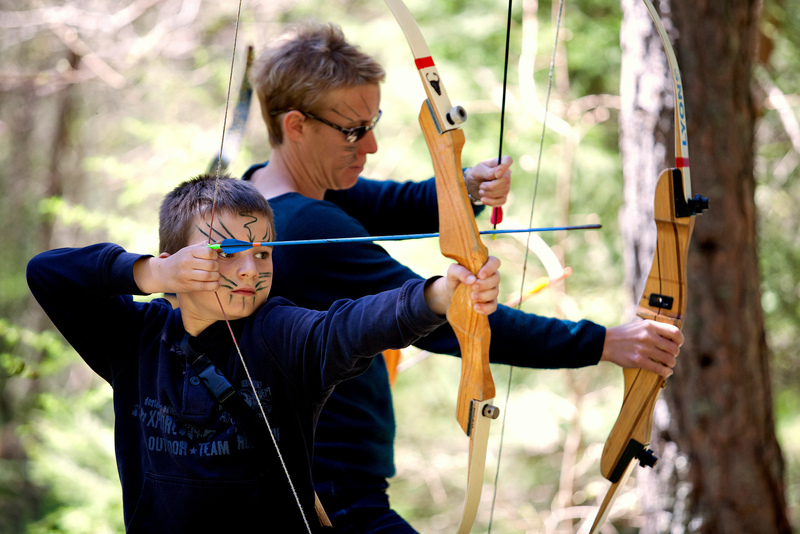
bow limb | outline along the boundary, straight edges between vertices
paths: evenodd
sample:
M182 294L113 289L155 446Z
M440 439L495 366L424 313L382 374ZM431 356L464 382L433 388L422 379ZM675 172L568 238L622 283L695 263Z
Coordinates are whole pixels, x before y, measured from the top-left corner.
M657 181L654 204L654 216L657 232L655 256L638 307L637 314L640 318L671 324L682 329L687 305L687 259L690 240L694 225L694 216L708 208L708 199L698 195L692 197L689 164L686 113L683 84L674 51L662 22L650 0L643 0L650 14L664 46L672 76L675 104L675 167L662 172ZM654 410L659 393L666 384L664 377L641 369L624 369L624 396L621 411L606 443L601 458L601 472L612 484L598 512L590 532L598 532L609 512L617 493L633 469L635 458L643 466L653 466L658 459L649 448Z
M439 206L440 234L440 246L442 253L476 274L488 259L488 252L481 240L463 177L461 162L461 152L464 142L464 133L459 127L466 119L466 112L459 106L452 106L440 76L417 24L402 0L385 0L403 30L412 52L427 97L420 110L419 121L432 158ZM469 532L474 522L482 488L490 421L499 415L499 410L490 404L496 392L489 365L490 330L487 316L475 312L468 287L460 284L453 297L447 316L458 340L461 351L462 372L459 386L456 417L462 429L470 439L469 452L469 468L465 500L457 532L462 533Z
M402 0L384 0L392 12L399 24L410 46L415 62L419 74L438 129L443 132L457 129L466 119L466 113L461 106L452 107L449 98L430 53L428 46L414 18Z
M253 91L250 79L250 74L254 58L254 48L251 44L248 48L246 59L246 65L242 77L237 101L232 122L224 136L219 150L208 167L208 173L225 172L237 155L244 135L250 109Z

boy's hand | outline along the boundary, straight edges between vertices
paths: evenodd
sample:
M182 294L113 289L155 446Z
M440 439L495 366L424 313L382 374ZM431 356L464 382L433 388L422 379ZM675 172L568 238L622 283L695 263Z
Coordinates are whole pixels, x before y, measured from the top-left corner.
M425 293L426 300L432 311L440 315L445 315L453 295L459 284L466 284L471 286L470 297L476 312L486 315L493 313L497 307L497 298L499 294L500 275L498 271L500 260L495 257L490 256L485 264L478 273L477 277L464 267L455 263L449 267L446 276L437 280L426 288Z
M199 243L183 248L174 254L162 253L157 257L143 258L135 263L133 269L134 279L142 292L150 294L155 293L178 293L204 291L215 291L220 288L219 278L218 252L209 248L206 243Z

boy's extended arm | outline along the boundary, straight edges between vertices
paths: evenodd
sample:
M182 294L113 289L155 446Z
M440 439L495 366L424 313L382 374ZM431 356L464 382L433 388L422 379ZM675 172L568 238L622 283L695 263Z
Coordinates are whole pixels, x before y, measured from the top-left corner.
M402 287L353 300L345 299L335 301L327 311L314 311L298 307L281 298L270 299L254 317L254 332L259 332L259 339L253 347L259 358L271 358L283 371L287 379L311 398L321 401L320 392L326 397L334 385L365 371L374 356L385 350L407 347L445 322L445 317L433 311L425 298L425 289L437 280L408 280Z

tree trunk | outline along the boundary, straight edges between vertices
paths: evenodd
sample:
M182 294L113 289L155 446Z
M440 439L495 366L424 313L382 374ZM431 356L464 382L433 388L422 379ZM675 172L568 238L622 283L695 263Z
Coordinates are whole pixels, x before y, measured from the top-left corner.
M643 533L690 532L719 533L754 533L791 532L786 505L782 455L775 436L768 359L760 297L760 278L757 261L754 162L755 118L750 88L760 2L756 0L664 0L656 5L673 42L684 83L694 192L709 197L710 211L697 217L688 264L689 303L683 330L686 339L673 377L669 379L657 408L651 445L660 460L654 469L636 468L644 515ZM621 147L624 161L625 201L623 216L627 275L638 301L653 255L655 235L652 219L653 193L659 170L673 163L673 105L671 80L663 47L641 0L623 0Z

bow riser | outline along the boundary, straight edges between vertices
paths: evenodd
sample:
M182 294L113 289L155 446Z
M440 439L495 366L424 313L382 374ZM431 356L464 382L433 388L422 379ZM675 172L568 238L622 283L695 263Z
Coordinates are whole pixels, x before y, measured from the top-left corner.
M474 414L473 401L486 402L491 401L495 395L495 388L489 364L482 355L488 354L490 342L490 333L488 317L477 313L472 308L472 302L469 296L469 287L460 285L453 297L447 318L460 344L462 365L459 392L456 409L456 418L466 435L471 436L475 425L474 418L482 414Z
M694 223L694 217L676 217L676 183L679 200L681 196L681 172L676 169L667 169L660 175L656 190L654 219L658 228L656 254L639 305L637 314L640 318L671 324L681 329L686 308L686 283L688 246ZM645 454L641 461L654 463L655 458L645 450L649 444L655 403L665 384L664 378L654 373L640 369L625 369L624 373L625 393L620 414L605 445L601 459L601 473L612 482L617 482L628 467L629 463L640 454Z
M426 99L422 106L419 117L420 126L430 149L435 175L440 217L440 248L443 254L476 274L488 259L488 250L480 239L472 208L462 176L461 153L465 141L463 132L459 129L441 132L437 126L432 107ZM487 401L495 396L495 388L487 357L490 340L489 318L474 311L469 287L460 284L453 297L446 317L456 333L461 348L462 372L456 413L458 422L467 435L471 435L472 423L472 400Z
M656 252L637 312L639 317L682 327L686 306L685 286L688 245L694 222L694 217L676 217L676 205L685 204L684 198L675 199L676 190L682 192L681 173L678 169L669 169L661 173L656 189L654 215L658 232ZM597 534L607 517L620 488L624 486L636 465L632 460L637 459L641 465L652 467L658 460L649 448L655 403L666 382L662 376L642 369L623 369L625 393L620 413L605 444L601 458L601 472L612 484L606 494L590 529L590 534Z
M440 132L435 122L432 108L426 99L420 111L419 122L430 150L434 169L440 217L439 223L440 231L440 249L445 256L454 260L476 274L488 259L488 250L482 242L473 214L473 209L464 183L461 164L461 153L465 140L464 133L459 129ZM445 218L441 214L450 214Z
M604 447L601 459L601 472L605 478L613 483L617 482L633 460L644 453L650 442L653 413L658 396L665 383L663 377L651 372L642 370L624 369L625 391L621 411ZM639 459L644 460L650 459L655 464L655 456Z
M654 258L638 308L637 315L642 318L672 324L682 329L687 303L687 268L688 250L695 218L685 212L686 201L683 197L682 174L678 169L669 169L662 172L657 183L654 214L657 230L657 244Z

